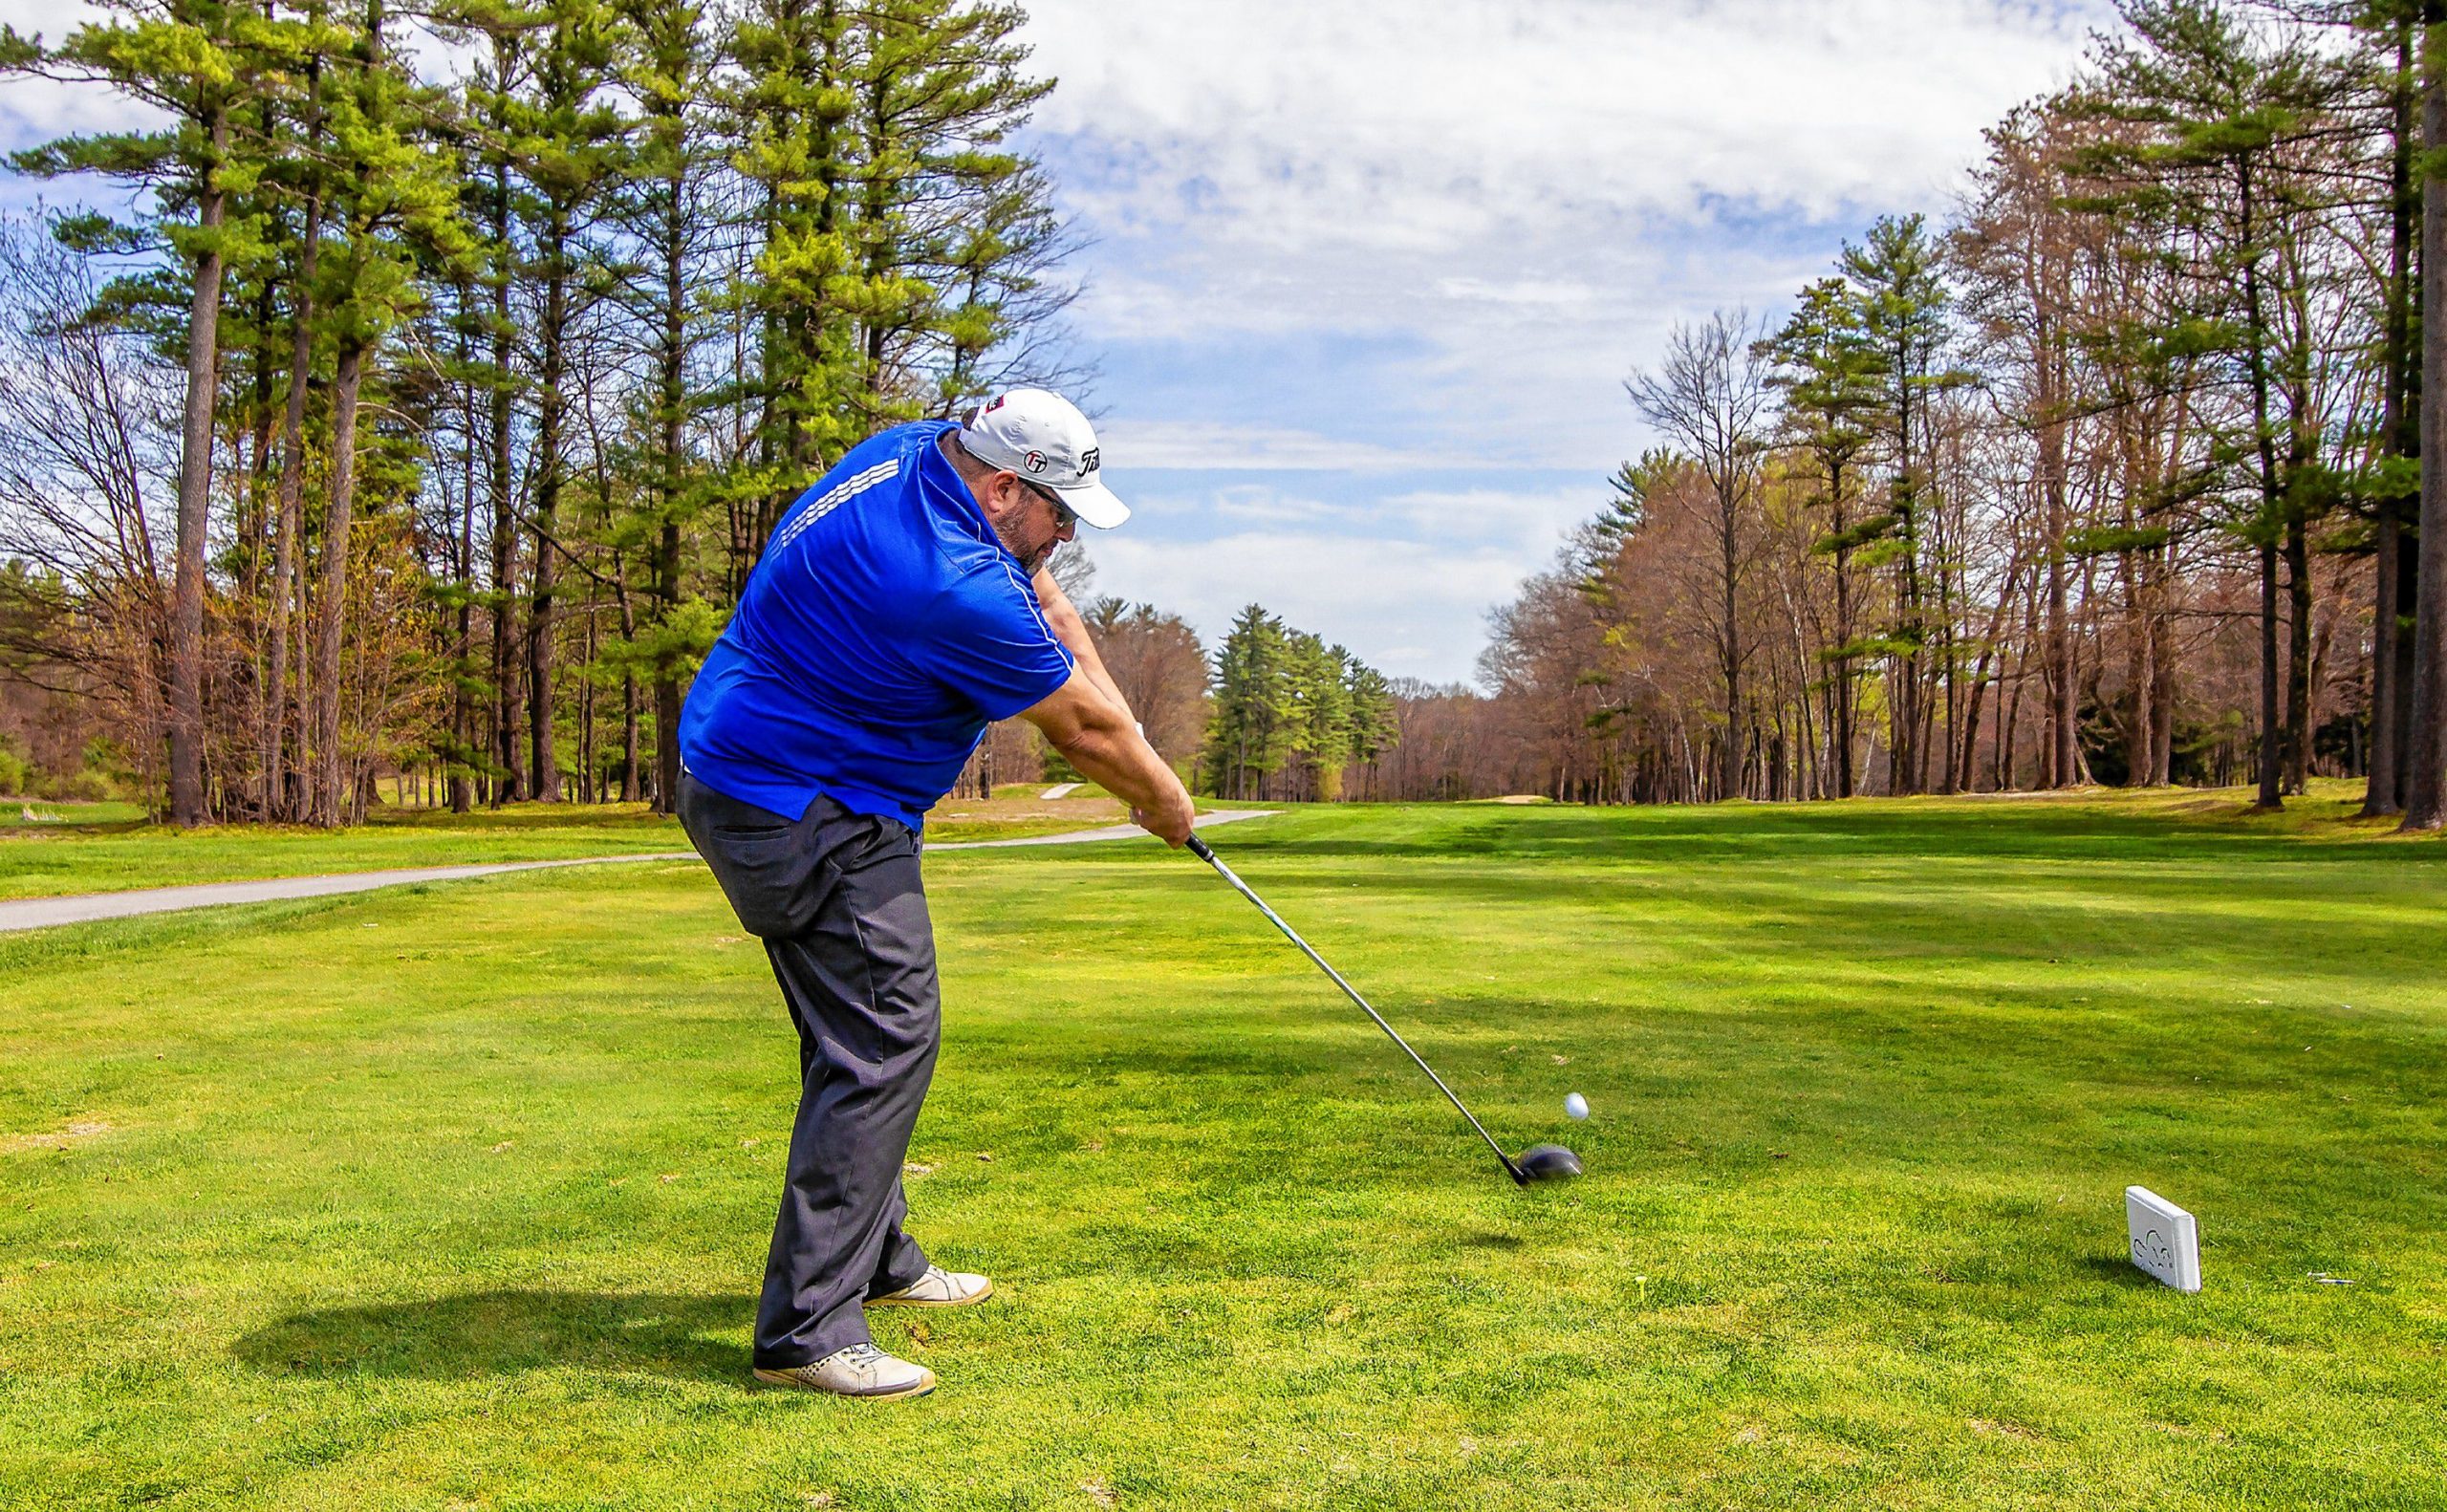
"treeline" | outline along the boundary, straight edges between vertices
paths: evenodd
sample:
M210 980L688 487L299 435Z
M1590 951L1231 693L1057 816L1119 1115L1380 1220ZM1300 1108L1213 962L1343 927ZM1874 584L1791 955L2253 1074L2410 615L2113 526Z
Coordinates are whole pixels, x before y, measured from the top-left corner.
M1060 549L1051 567L1058 583L1078 607L1108 672L1134 712L1147 740L1179 772L1193 773L1206 732L1210 706L1208 656L1197 633L1185 620L1152 604L1092 594L1095 569L1075 544ZM1001 783L1074 780L1079 777L1026 721L1014 719L993 724L964 770L954 791L962 795L988 796Z
M1257 604L1242 611L1214 657L1212 711L1200 769L1201 789L1224 798L1330 802L1344 796L1344 769L1377 758L1397 738L1394 698L1386 679L1343 648L1289 627Z
M1996 790L2077 784L2251 783L2272 808L2316 773L2369 775L2369 810L2439 824L2447 668L2447 475L2424 457L2424 421L2447 398L2447 322L2420 323L2446 274L2447 174L2447 42L2435 11L2405 3L2267 7L2129 0L2070 87L2007 116L1949 220L1882 218L1772 325L1727 313L1674 333L1657 365L1628 379L1631 403L1665 444L1617 471L1606 505L1494 619L1480 691L1409 688L1400 702L1402 745L1366 779L1383 796L1458 796L1517 790L1608 802Z
M378 1L249 6L105 0L106 17L52 45L6 32L0 65L149 106L158 127L76 137L16 155L24 173L111 182L141 215L47 214L0 233L0 636L13 679L98 721L131 787L177 819L342 821L362 811L379 771L426 772L457 809L526 798L667 798L680 697L781 510L851 444L1011 381L1063 381L1046 354L1068 292L1050 276L1064 248L1041 167L1006 139L1050 85L1027 74L1017 9L975 0L447 1L403 12Z

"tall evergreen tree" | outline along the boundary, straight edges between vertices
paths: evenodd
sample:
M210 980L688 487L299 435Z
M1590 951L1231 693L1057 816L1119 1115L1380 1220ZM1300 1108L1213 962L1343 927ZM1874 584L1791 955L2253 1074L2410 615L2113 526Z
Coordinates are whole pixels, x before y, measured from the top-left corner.
M1769 350L1780 369L1771 381L1783 391L1782 421L1788 438L1808 460L1815 474L1814 506L1824 511L1828 527L1813 548L1831 559L1835 642L1825 651L1837 797L1852 797L1857 790L1854 767L1854 724L1861 661L1868 649L1857 638L1853 557L1864 546L1880 538L1892 523L1892 515L1863 513L1858 493L1862 457L1873 440L1870 418L1879 402L1879 356L1870 346L1860 308L1840 277L1816 281L1803 290L1797 310L1771 340Z
M560 507L569 473L568 385L573 330L592 284L583 277L596 259L589 236L621 168L628 126L611 93L616 80L615 15L603 0L542 0L529 23L530 87L509 97L509 155L525 187L515 203L535 259L531 273L539 299L533 322L535 432L531 526L534 540L526 632L530 771L532 796L549 800L561 795L555 744L556 594L562 555Z
M1352 725L1347 678L1350 656L1341 646L1330 646L1314 634L1295 631L1288 636L1288 693L1292 713L1285 738L1292 760L1303 768L1303 791L1292 794L1325 801L1339 797L1342 769L1349 760Z
M349 83L330 94L336 157L333 188L339 236L332 253L330 320L335 347L330 451L331 486L321 531L322 569L314 677L313 821L329 827L346 821L355 804L342 748L342 654L346 636L353 524L361 465L357 427L369 362L423 301L419 245L457 257L469 246L457 213L457 184L450 161L419 140L423 100L415 82L400 68L388 43L385 0L367 0L352 42Z
M2310 594L2307 531L2322 500L2333 497L2319 456L2322 420L2314 394L2311 334L2287 314L2306 273L2298 248L2331 190L2305 168L2339 126L2329 111L2345 85L2328 60L2290 30L2272 33L2211 0L2127 0L2124 14L2132 34L2101 49L2099 81L2078 102L2086 115L2122 129L2088 153L2091 171L2123 182L2127 198L2168 208L2195 240L2201 309L2221 331L2220 342L2247 397L2247 421L2232 443L2250 479L2253 507L2234 528L2259 553L2262 586L2261 807L2279 808L2287 786L2299 790L2309 752ZM2280 662L2281 587L2292 612L2289 656Z
M1264 779L1279 770L1289 754L1287 742L1294 722L1290 642L1282 621L1254 603L1238 616L1215 656L1214 700L1205 748L1206 785L1216 795L1238 799L1261 795Z
M2422 209L2421 214L2421 467L2417 592L2414 629L2415 663L2412 725L2405 750L2407 766L2404 832L2431 832L2447 826L2447 2L2421 0Z
M624 299L642 335L652 376L639 401L636 496L643 516L638 523L648 560L648 615L632 649L652 688L656 735L654 802L658 811L670 812L675 799L682 683L709 649L717 626L711 607L688 592L686 542L710 501L706 471L691 447L690 429L713 400L691 377L692 356L701 335L701 307L710 293L706 245L723 225L707 181L716 154L708 105L720 54L705 8L686 1L619 0L625 38L623 80L641 111L635 150L615 212L640 252L623 279Z
M187 295L174 580L168 621L169 807L173 822L191 827L206 818L203 687L206 551L214 455L222 284L227 268L261 251L254 225L227 216L231 198L251 192L264 162L261 142L233 147L234 118L253 86L270 37L252 7L215 0L101 0L109 19L81 26L54 50L9 32L0 32L0 66L68 81L102 84L161 113L168 122L160 129L66 138L13 156L19 170L45 177L90 172L149 192L160 212L122 247L146 233L159 236L184 270Z
M1930 405L1939 394L1970 383L1970 375L1942 365L1952 330L1949 313L1953 298L1941 275L1940 250L1919 215L1879 218L1859 246L1848 244L1839 261L1850 289L1879 404L1864 415L1882 443L1890 467L1887 483L1892 547L1884 554L1894 565L1896 581L1895 618L1881 638L1890 662L1892 792L1914 792L1926 786L1927 753L1922 734L1928 711L1924 656L1935 630L1926 603L1923 552L1926 512L1934 506Z

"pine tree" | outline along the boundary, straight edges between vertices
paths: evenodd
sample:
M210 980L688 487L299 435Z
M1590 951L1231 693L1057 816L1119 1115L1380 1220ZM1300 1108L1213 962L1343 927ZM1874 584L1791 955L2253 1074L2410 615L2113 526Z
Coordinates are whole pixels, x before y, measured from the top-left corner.
M344 36L326 24L320 3L311 5L297 29L295 102L288 113L289 130L274 179L296 204L297 230L282 242L291 347L283 408L271 594L268 667L259 708L257 739L261 767L262 814L269 821L301 818L307 796L288 784L290 757L305 750L306 698L292 701L299 720L296 745L289 745L292 672L292 614L304 599L304 575L300 565L308 410L317 368L319 264L326 208L326 82L331 60L344 45ZM301 684L306 671L302 655L294 667Z
M2402 831L2432 832L2447 826L2447 427L2440 424L2447 413L2447 3L2423 0L2421 11L2422 214L2421 219L2421 474L2412 724L2405 750L2407 797Z
M1350 716L1349 760L1355 763L1373 762L1395 745L1399 739L1398 705L1389 681L1376 669L1353 658L1346 658L1345 685Z
M853 67L851 264L826 287L855 334L853 372L843 397L857 407L850 421L861 435L927 413L943 413L983 387L978 357L1014 335L1042 258L1056 240L1046 184L1033 159L1007 149L1007 136L1053 85L1021 75L1029 51L1014 39L1025 16L1016 8L960 0L879 0L870 9Z
M2123 129L2085 154L2087 169L2121 188L2121 199L2171 213L2193 242L2199 309L2249 397L2248 427L2229 444L2246 465L2255 508L2231 527L2259 555L2262 589L2260 807L2278 809L2288 787L2299 792L2309 751L2310 595L2307 530L2335 489L2320 456L2321 432L2309 335L2287 308L2302 293L2300 248L2330 192L2312 169L2340 127L2330 113L2346 81L2316 51L2291 31L2268 32L2209 0L2128 0L2124 15L2133 34L2102 50L2098 85L2075 97L2076 111ZM2289 654L2282 664L2278 648L2280 561L2293 622Z
M173 822L192 827L206 818L203 687L206 551L214 455L222 284L227 269L261 254L255 225L227 217L230 202L250 193L263 166L261 144L233 144L234 119L256 83L271 36L253 9L213 0L100 0L113 18L81 26L54 50L10 31L0 32L0 69L104 85L166 116L162 129L66 138L13 156L19 170L43 177L90 172L151 193L161 211L142 231L159 237L186 269L185 387L181 434L174 582L168 625L169 805Z
M1263 795L1264 780L1280 769L1289 753L1285 743L1293 720L1290 647L1283 622L1253 603L1237 617L1216 656L1214 702L1205 749L1207 787L1219 796L1241 799Z
M1879 401L1879 362L1862 324L1861 310L1842 279L1816 280L1802 292L1798 310L1771 340L1770 351L1781 371L1770 380L1784 391L1783 421L1788 435L1813 465L1819 485L1811 503L1825 511L1829 527L1814 548L1833 560L1834 642L1820 653L1827 666L1837 796L1849 798L1857 791L1854 768L1854 727L1860 663L1869 650L1856 637L1852 558L1858 550L1885 536L1895 517L1882 512L1864 518L1857 514L1860 461L1873 439L1870 419Z
M2422 194L2414 170L2421 138L2418 112L2422 79L2416 60L2423 10L2418 0L2377 0L2359 6L2355 19L2371 53L2371 87L2386 140L2388 262L2381 300L2381 412L2376 421L2377 452L2356 490L2371 522L2374 567L2368 780L2362 811L2367 817L2401 813L2405 806L2406 746L2412 710L2413 641L2406 623L2418 588L2415 541L2420 500L2420 379L2415 246L2421 217Z
M341 740L341 675L355 505L362 463L357 431L369 362L423 302L419 245L451 258L466 254L471 245L456 214L458 191L450 159L436 156L417 135L423 102L389 50L384 0L369 0L351 41L347 85L330 93L335 158L332 186L339 237L331 253L329 319L335 347L330 448L332 484L321 532L322 574L314 677L313 822L333 827L349 817L356 787L346 775Z
M1927 609L1923 579L1923 519L1934 503L1929 405L1938 395L1971 382L1971 376L1940 365L1952 330L1949 314L1952 297L1941 277L1939 250L1919 215L1880 217L1860 246L1847 244L1841 261L1879 403L1864 415L1889 459L1888 504L1893 516L1890 556L1897 577L1895 617L1881 637L1880 648L1890 657L1891 792L1914 792L1926 787L1926 686L1923 656L1937 628Z
M589 293L580 281L595 259L588 236L622 166L627 123L613 101L615 17L600 0L542 0L527 40L531 63L528 89L511 94L506 114L512 164L525 188L513 203L533 248L533 266L525 272L539 286L540 304L531 332L536 356L534 486L530 512L534 542L526 634L530 767L533 796L551 801L561 795L554 736L555 609L559 564L565 550L558 539L560 502L567 481L569 352L573 327Z
M642 547L649 557L648 614L630 650L652 688L656 734L654 802L658 812L671 812L675 800L682 682L708 651L718 625L712 607L687 592L685 544L711 499L705 470L691 449L690 427L714 400L691 381L690 363L702 322L699 311L710 292L705 274L706 243L721 224L706 179L716 158L707 101L719 57L704 7L682 0L619 0L625 43L621 76L641 112L635 151L615 212L642 252L624 281L623 296L643 335L652 374L637 421L640 443L633 449Z
M733 54L742 75L726 98L740 143L732 162L755 197L755 254L748 274L730 294L755 320L755 366L751 377L754 447L725 481L735 515L734 552L751 562L789 503L857 437L840 423L854 335L827 295L828 285L855 262L846 205L853 179L857 17L841 0L750 0L733 30Z
M1351 734L1351 715L1346 679L1350 654L1339 646L1328 646L1317 635L1296 631L1288 637L1288 671L1290 702L1293 712L1286 737L1291 759L1304 769L1303 790L1294 795L1328 801L1339 796L1342 767L1348 762Z

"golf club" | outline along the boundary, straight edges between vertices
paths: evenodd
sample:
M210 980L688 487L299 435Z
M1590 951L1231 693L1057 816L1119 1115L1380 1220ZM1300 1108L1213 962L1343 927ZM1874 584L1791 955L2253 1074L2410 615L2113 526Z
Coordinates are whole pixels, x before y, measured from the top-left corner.
M1534 1181L1569 1179L1583 1174L1580 1159L1566 1147L1548 1144L1532 1145L1517 1157L1508 1155L1429 1065L1354 988L1220 858L1206 843L1193 833L1186 847L1247 899L1352 999L1420 1069L1484 1140L1516 1184L1525 1186Z

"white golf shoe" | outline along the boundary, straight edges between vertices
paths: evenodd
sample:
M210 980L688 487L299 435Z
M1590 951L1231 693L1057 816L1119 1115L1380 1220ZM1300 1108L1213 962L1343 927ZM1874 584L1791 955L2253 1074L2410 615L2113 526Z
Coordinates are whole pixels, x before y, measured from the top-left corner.
M883 1306L946 1307L968 1306L984 1301L994 1293L992 1284L987 1277L976 1274L950 1272L931 1264L924 1275L911 1285L896 1292L866 1299L866 1307Z
M753 1375L764 1383L857 1398L891 1399L920 1396L933 1391L938 1381L933 1371L890 1355L870 1343L853 1344L809 1365L780 1370L756 1368Z

